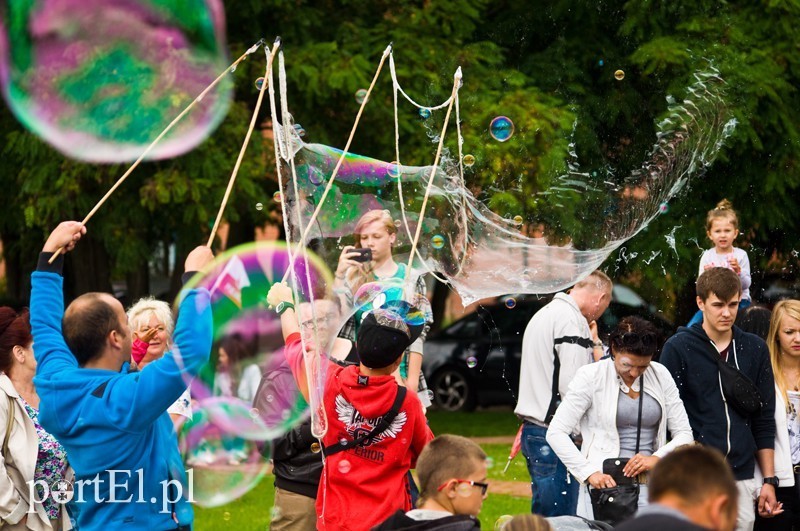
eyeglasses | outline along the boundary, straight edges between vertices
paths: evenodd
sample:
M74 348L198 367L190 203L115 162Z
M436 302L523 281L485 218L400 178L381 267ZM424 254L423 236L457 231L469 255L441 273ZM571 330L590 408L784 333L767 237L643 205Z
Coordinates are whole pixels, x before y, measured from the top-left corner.
M475 487L479 487L481 490L481 495L485 496L489 488L489 484L485 483L468 480L460 479L451 479L441 485L437 488L437 491L441 491L445 489L452 480L459 484L465 483Z
M336 314L332 313L328 313L315 319L310 319L302 322L301 326L304 330L308 330L312 329L315 325L319 325L335 323L338 318Z

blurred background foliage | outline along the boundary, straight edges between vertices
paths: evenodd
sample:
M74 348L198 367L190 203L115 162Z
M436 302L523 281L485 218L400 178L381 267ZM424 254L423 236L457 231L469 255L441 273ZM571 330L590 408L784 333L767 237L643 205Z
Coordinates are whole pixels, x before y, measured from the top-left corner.
M400 83L419 103L434 105L449 97L455 68L462 67L465 82L460 94L464 150L479 161L467 172L468 187L503 217L521 215L530 227L545 220L556 238L579 229L580 217L572 209L581 199L556 205L540 197L565 170L569 145L573 141L582 166L630 172L655 141L655 122L667 109L666 95L683 96L694 72L713 63L727 83L726 98L739 126L707 174L693 180L653 223L608 259L603 269L632 286L667 314L680 319L692 313L693 286L701 251L710 245L705 236L705 213L726 196L740 213L742 237L736 242L750 254L755 287L776 275L796 275L800 209L796 208L800 183L798 126L800 55L795 29L800 26L800 1L606 1L563 0L538 3L488 0L380 1L229 0L225 2L230 55L236 57L260 38L281 36L286 60L291 113L307 132L305 140L343 148L358 109L353 93L368 86L384 48L392 42ZM151 291L149 271L171 272L165 250L175 244L179 265L188 249L205 241L225 189L257 95L253 82L264 70L256 54L235 71L236 99L221 127L197 149L182 157L142 165L89 224L90 239L67 262L68 293L111 289L111 280L125 280L130 299ZM27 299L29 274L47 231L61 219L81 219L127 167L89 165L68 160L21 127L5 106L0 109L0 180L6 207L0 210L0 230L7 267L6 297L14 302ZM274 218L274 165L271 141L255 134L226 212L232 244L252 238L254 228ZM351 151L389 161L395 159L391 80L386 67L365 112ZM443 112L423 124L414 108L401 106L399 115L403 164L424 165L432 163ZM511 116L517 131L505 145L493 141L486 130L496 115ZM617 68L626 72L623 82L613 78ZM455 135L448 135L451 151L456 152ZM267 110L259 127L269 129Z

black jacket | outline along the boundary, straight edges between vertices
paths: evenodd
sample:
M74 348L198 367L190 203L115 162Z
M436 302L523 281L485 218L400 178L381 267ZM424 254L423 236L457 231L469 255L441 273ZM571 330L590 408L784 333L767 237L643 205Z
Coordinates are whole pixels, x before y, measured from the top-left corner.
M761 396L762 407L759 413L747 419L725 403L719 381L717 363L707 353L718 356L716 348L699 323L688 328L682 327L665 344L659 361L671 372L685 406L696 441L721 450L731 467L737 480L754 478L755 452L759 449L773 449L776 430L774 418L775 399L773 375L767 345L761 338L733 326L733 339L727 362L736 367L755 384Z
M375 531L405 530L412 531L468 531L480 529L480 523L475 517L467 515L454 515L438 519L430 520L415 520L406 516L405 511L399 510L382 523L372 529Z
M262 450L263 456L272 458L276 487L312 498L316 498L323 466L321 452L312 452L312 445L319 449L318 442L311 433L311 420L307 420L265 446ZM263 378L256 393L253 406L258 410L268 426L278 426L285 422L285 413L305 403L300 399L298 390L290 368L281 354L281 363L268 371Z

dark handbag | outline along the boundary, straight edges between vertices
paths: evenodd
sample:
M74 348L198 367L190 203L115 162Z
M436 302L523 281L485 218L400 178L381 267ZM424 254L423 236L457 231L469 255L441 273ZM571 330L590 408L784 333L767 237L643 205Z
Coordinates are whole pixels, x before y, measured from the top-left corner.
M598 489L590 488L589 492L595 519L614 526L632 517L637 512L640 490L638 479L625 477L622 472L629 458L611 458L603 461L603 473L612 476L618 485L614 487ZM634 455L639 453L644 390L643 385L643 376L640 376L640 394L638 402L637 437Z
M753 382L736 367L726 362L715 349L716 356L711 356L710 352L705 352L716 361L719 373L719 378L723 394L725 401L729 404L741 415L746 418L754 416L761 411L762 403L760 392Z

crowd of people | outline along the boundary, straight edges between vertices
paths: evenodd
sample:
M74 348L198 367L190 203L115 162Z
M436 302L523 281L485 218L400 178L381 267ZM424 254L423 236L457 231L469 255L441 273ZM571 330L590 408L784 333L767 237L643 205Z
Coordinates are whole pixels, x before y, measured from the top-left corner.
M62 259L86 231L78 222L63 222L48 236L32 279L30 311L0 308L0 522L7 529L136 529L189 531L194 519L185 464L178 445L178 432L194 417L190 381L213 362L212 394L240 399L273 423L269 415L312 403L306 363L319 361L325 366L321 405L328 423L323 437L315 438L310 418L259 448L273 463L275 502L270 528L280 530L480 529L478 516L489 491L487 456L478 444L461 436L431 433L425 414L431 400L420 368L432 313L420 279L406 290L407 266L395 262L396 225L387 211L369 211L357 223L354 245L344 247L336 269L333 298L301 302L286 283L274 283L264 297L279 317L283 340L282 355L265 367L254 359L247 339L234 333L214 343L211 295L203 288L184 289L175 319L168 304L147 297L126 310L111 294L84 293L64 308ZM733 246L739 222L729 203L722 202L708 214L707 234L714 247L703 255L696 285L698 314L662 345L654 325L638 317L624 317L605 339L599 336L597 321L611 303L613 281L599 269L558 295L531 318L524 335L516 416L522 421L521 446L531 478L531 511L501 524L507 531L559 529L800 530L800 301L785 300L771 310L749 304L750 270L746 253ZM208 247L197 247L186 258L184 280L213 262ZM345 311L377 284L379 293L338 329Z

